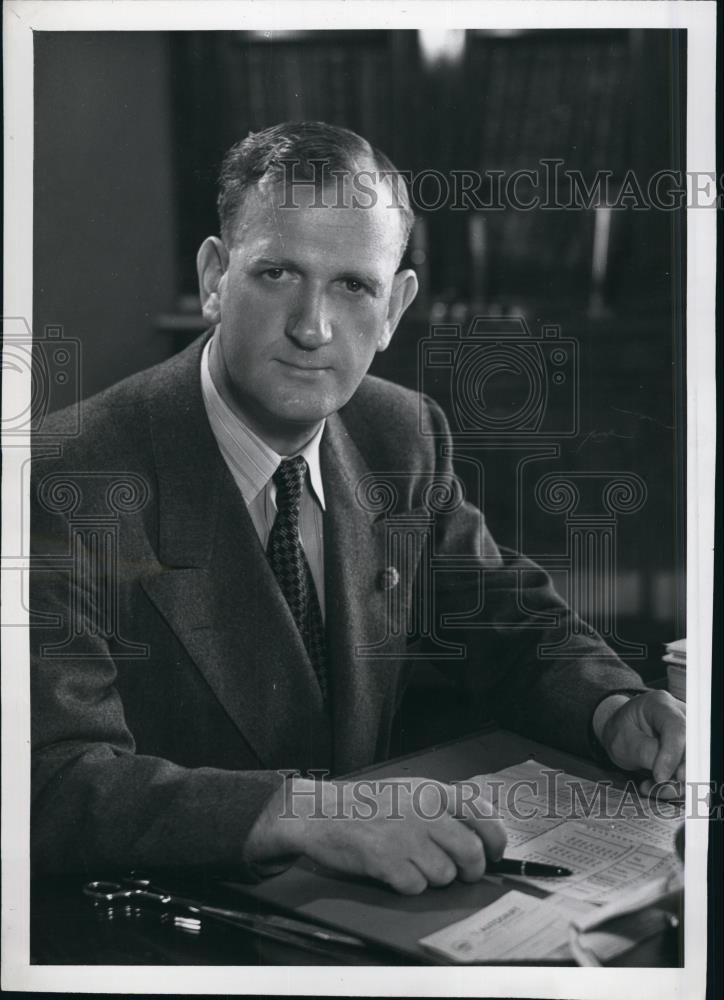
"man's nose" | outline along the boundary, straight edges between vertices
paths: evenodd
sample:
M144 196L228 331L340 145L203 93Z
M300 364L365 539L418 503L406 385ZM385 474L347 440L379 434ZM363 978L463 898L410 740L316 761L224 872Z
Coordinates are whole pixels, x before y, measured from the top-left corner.
M287 333L303 350L315 350L332 341L331 319L324 295L318 290L309 288L300 291L291 311L287 323Z

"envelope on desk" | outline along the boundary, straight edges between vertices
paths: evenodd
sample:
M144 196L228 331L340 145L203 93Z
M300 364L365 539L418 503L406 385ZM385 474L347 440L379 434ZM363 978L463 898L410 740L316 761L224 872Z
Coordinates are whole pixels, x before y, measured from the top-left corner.
M446 960L462 963L487 962L499 963L576 960L579 964L597 965L623 954L633 946L667 927L671 919L670 914L652 905L669 894L669 879L657 881L655 890L644 897L639 889L604 908L556 894L542 899L514 890L479 912L421 940L421 945Z

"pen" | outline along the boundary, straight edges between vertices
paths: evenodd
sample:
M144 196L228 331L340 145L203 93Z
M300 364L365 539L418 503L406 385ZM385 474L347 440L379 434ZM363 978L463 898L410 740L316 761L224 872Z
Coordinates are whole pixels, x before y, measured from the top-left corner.
M255 920L256 926L267 927L283 930L295 934L312 938L327 943L338 944L351 947L365 947L365 942L354 936L345 934L314 924L308 924L302 921L273 914L265 916L257 916Z
M292 931L287 931L266 923L245 924L232 919L216 915L211 921L206 916L198 917L189 917L174 914L173 921L174 927L189 933L198 934L204 927L224 925L256 936L327 957L343 953L334 951L330 946L346 944L345 935L325 937L314 935L304 936ZM358 946L362 946L364 942L350 938Z
M319 942L319 946L328 945L339 945L348 947L365 948L365 942L358 938L314 925L274 915L253 917L252 919L239 919L239 915L224 916L222 910L207 915L215 920L256 934L299 947L309 947L310 941Z
M536 862L504 858L497 861L489 862L486 866L486 873L493 874L502 874L534 877L567 877L573 874L571 870L564 867Z

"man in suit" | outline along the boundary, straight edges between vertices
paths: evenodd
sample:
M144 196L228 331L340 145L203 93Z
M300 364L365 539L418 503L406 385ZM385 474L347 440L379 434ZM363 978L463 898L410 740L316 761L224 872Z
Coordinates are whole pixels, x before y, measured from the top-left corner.
M295 123L264 130L231 148L221 172L219 236L205 239L197 259L206 335L178 356L83 403L81 433L64 441L62 456L34 462L33 689L33 856L39 868L97 870L104 865L231 865L255 878L279 860L303 854L341 871L371 875L408 894L456 878L475 880L504 848L506 834L479 785L456 788L417 779L396 785L394 806L404 822L390 822L389 789L376 789L362 820L357 783L320 780L320 772L343 774L386 757L394 716L409 676L409 653L440 653L428 629L391 628L390 608L406 622L425 601L436 622L476 606L482 581L484 604L481 628L446 628L441 637L466 652L451 668L489 714L531 736L578 752L607 754L621 768L652 770L654 780L683 779L683 709L664 692L652 692L594 635L580 634L577 658L541 659L538 647L563 635L571 615L539 566L497 547L478 511L456 495L443 414L433 402L365 374L376 351L385 349L418 288L414 272L399 267L413 219L405 189L388 160L356 134L319 123ZM389 515L409 518L413 567L387 546ZM427 544L437 557L466 558L469 570L430 577L418 571ZM54 418L55 434L74 426L67 412Z

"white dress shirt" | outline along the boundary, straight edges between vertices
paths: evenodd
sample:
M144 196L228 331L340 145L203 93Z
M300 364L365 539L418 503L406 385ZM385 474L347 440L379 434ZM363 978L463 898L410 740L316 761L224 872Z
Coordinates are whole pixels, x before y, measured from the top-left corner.
M265 550L270 532L276 516L276 487L272 478L282 459L302 455L306 460L309 471L305 481L300 504L299 527L300 538L314 581L323 617L325 612L323 516L325 505L319 454L320 441L324 428L324 420L312 439L300 450L289 456L280 456L245 424L223 399L212 379L209 367L210 339L205 346L201 361L201 383L203 399L211 428L222 455L243 497L255 528Z

